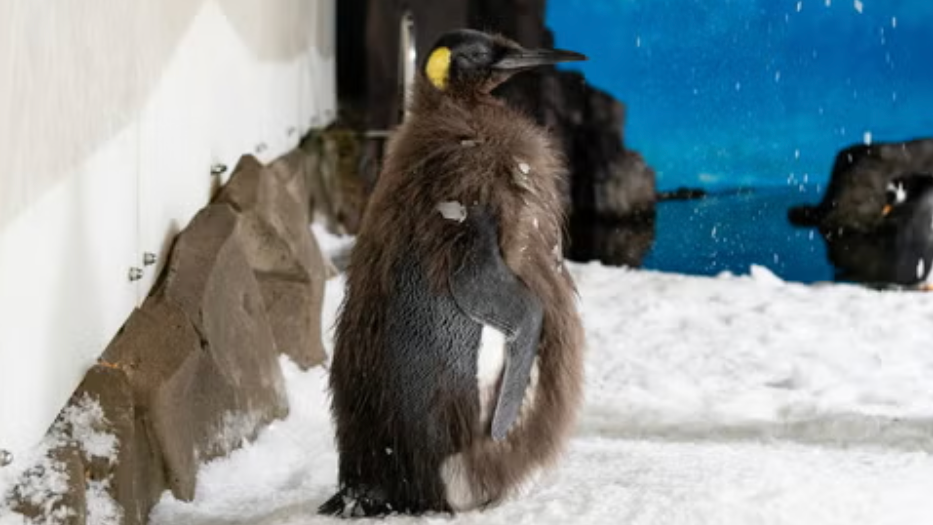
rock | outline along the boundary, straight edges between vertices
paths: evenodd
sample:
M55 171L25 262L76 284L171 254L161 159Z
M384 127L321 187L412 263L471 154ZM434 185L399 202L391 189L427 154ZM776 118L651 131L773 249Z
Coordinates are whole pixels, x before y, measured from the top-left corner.
M96 401L102 409L104 421L97 431L116 438L116 458L99 457L86 454L84 459L89 482L99 482L119 508L123 517L121 524L134 525L146 523L149 512L165 486L159 458L153 453L146 426L136 415L134 396L125 372L109 366L97 365L88 372L72 398L71 405L76 405L86 398Z
M312 220L323 224L329 231L340 234L355 234L360 226L366 201L365 181L361 174L367 170L362 169L363 156L360 135L357 131L335 125L324 131L310 137L301 147L308 157L308 180L310 196L309 200Z
M151 504L155 503L163 489L168 487L176 498L190 501L193 497L201 450L217 450L209 433L220 425L220 416L224 413L237 409L230 385L225 384L221 371L212 361L210 353L202 351L202 339L183 310L165 298L151 298L132 314L122 330L103 354L103 359L125 373L137 406L140 431L136 436L151 446L149 451L139 450L138 455L150 468L140 469L140 492L152 498Z
M314 165L310 156L299 146L272 162L268 168L272 175L285 190L292 200L303 213L302 224L306 225L310 224L312 220L311 193L312 169ZM252 160L256 160L254 156Z
M866 233L877 227L881 219L880 211L885 203L885 189L887 182L898 176L910 173L933 173L933 139L919 139L900 143L878 143L870 145L859 144L847 148L838 153L833 167L830 181L822 201L816 206L805 205L791 208L788 215L790 222L797 226L815 226L825 231L843 229Z
M551 78L545 82L544 121L561 141L570 168L569 204L569 240L566 244L567 258L580 261L595 260L614 265L638 266L654 242L656 190L654 172L637 152L626 149L623 142L624 106L610 96L587 85L579 72L550 72Z
M879 286L897 285L908 286L913 284L912 264L903 262L905 254L899 252L896 246L897 227L884 217L882 210L886 203L885 187L893 178L912 173L933 173L933 139L919 139L901 143L879 143L871 145L855 145L842 150L836 157L829 185L821 202L815 206L806 205L790 208L788 215L790 222L797 226L818 228L826 245L828 260L837 268L837 279Z
M657 195L657 201L671 201L694 200L703 198L707 196L707 191L699 188L690 188L682 187L671 191L659 192Z
M54 523L64 525L85 525L87 521L86 488L87 489L83 456L78 447L71 443L63 443L47 451L45 460L27 470L17 486L13 487L11 506L13 511L31 520L29 523ZM51 487L50 478L61 476L67 481L65 486L54 487L52 492L39 496L33 488L46 489Z
M227 184L215 201L228 203L241 214L237 234L247 259L255 273L278 350L292 358L303 369L322 363L325 357L321 335L321 314L326 273L324 258L310 229L309 211L306 205L307 197L302 153L298 152L275 163L267 170L253 156L243 156Z
M262 293L238 240L238 217L227 204L213 204L201 210L179 236L173 249L164 281L147 302L152 309L163 308L160 315L134 316L154 325L130 331L129 326L114 343L129 348L122 351L136 356L150 352L165 352L167 346L180 344L170 338L183 337L182 348L173 351L202 354L203 358L186 358L182 355L172 356L165 369L176 369L165 389L158 388L155 402L164 407L162 419L154 417L153 424L160 444L170 440L173 432L190 432L190 437L182 437L178 448L192 443L193 451L181 450L174 461L166 452L166 461L174 476L168 480L178 498L190 500L193 495L193 479L185 478L192 472L183 465L204 461L227 453L255 435L262 426L287 414L288 408L283 378L278 363L276 345L264 306ZM159 335L159 330L174 327L174 335ZM185 322L189 322L194 333L186 332ZM193 348L195 335L199 348ZM169 323L161 328L158 323Z

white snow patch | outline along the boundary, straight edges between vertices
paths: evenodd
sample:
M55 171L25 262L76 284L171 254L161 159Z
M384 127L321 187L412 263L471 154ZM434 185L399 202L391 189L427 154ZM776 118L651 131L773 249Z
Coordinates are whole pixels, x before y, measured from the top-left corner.
M771 270L766 267L758 265L752 265L750 269L750 276L757 282L766 285L779 285L785 282L771 271Z
M324 225L319 222L314 222L311 226L312 231L321 250L324 255L330 258L351 248L355 242L355 236L333 234L327 230Z
M524 496L483 512L420 518L390 517L386 524L630 523L660 525L713 523L731 525L758 523L797 525L924 523L933 521L933 464L930 422L933 418L933 359L928 330L905 330L904 326L925 326L933 316L933 294L879 292L848 285L809 286L782 282L762 267L745 276L691 277L647 271L567 264L577 281L587 337L586 400L576 433L558 468ZM337 465L323 369L302 372L282 358L291 409L288 419L261 433L256 442L202 468L194 502L182 503L166 494L151 516L151 523L198 525L343 523L314 515L316 507L335 492ZM324 318L328 328L342 297L343 277L327 282Z
M98 401L85 394L77 403L67 406L63 412L63 421L59 424L58 439L62 439L62 434L70 429L70 435L82 450L87 458L106 458L112 465L116 461L118 445L116 436L99 430L107 422L103 410Z
M458 222L463 222L467 216L466 208L457 201L447 201L439 203L436 207L437 211L439 211L444 218L444 219L451 220Z
M42 510L43 523L49 525L65 523L75 510L60 505L69 488L69 478L65 464L49 456L52 450L70 444L75 445L86 460L102 459L111 464L116 462L119 445L116 436L103 430L107 423L106 417L98 401L87 394L66 407L44 440L24 458L19 459L11 465L0 469L0 525L35 523L10 509L14 489L19 498L34 507ZM119 521L94 521L89 514L88 523L95 525L108 525L121 523ZM92 505L91 496L97 497L88 488L88 505Z
M111 496L108 492L110 482L90 481L86 490L87 510L87 521L88 525L121 525L123 522L123 510Z

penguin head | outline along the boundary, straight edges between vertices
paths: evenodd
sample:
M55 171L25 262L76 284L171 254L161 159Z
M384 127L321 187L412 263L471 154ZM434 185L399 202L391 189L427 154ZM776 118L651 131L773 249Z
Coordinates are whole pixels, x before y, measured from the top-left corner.
M422 68L423 74L433 87L443 92L454 94L487 93L516 73L536 67L556 64L562 62L587 60L584 55L569 51L545 49L526 49L505 37L491 35L473 30L463 29L443 34L428 54Z
M901 207L910 205L926 195L929 190L933 190L933 174L923 173L913 173L899 176L889 181L886 187L886 203L882 211L882 215L887 216L893 211Z

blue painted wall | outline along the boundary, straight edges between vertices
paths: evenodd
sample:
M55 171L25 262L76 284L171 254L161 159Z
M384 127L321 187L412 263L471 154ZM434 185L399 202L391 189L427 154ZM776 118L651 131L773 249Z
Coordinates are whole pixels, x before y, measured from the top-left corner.
M661 190L686 185L713 189L742 186L787 186L814 196L825 187L836 151L854 142L901 140L919 136L933 136L933 0L719 0L548 0L548 24L555 32L557 46L588 53L591 61L580 66L591 83L614 94L628 105L627 144L641 152L658 172Z

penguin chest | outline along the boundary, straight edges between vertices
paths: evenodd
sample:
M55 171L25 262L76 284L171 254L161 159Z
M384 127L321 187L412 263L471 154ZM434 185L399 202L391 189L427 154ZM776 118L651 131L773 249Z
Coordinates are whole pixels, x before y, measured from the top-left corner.
M507 341L504 333L499 330L488 325L483 325L479 345L477 350L476 379L480 413L480 422L484 425L488 423L496 405L498 389L505 366Z

